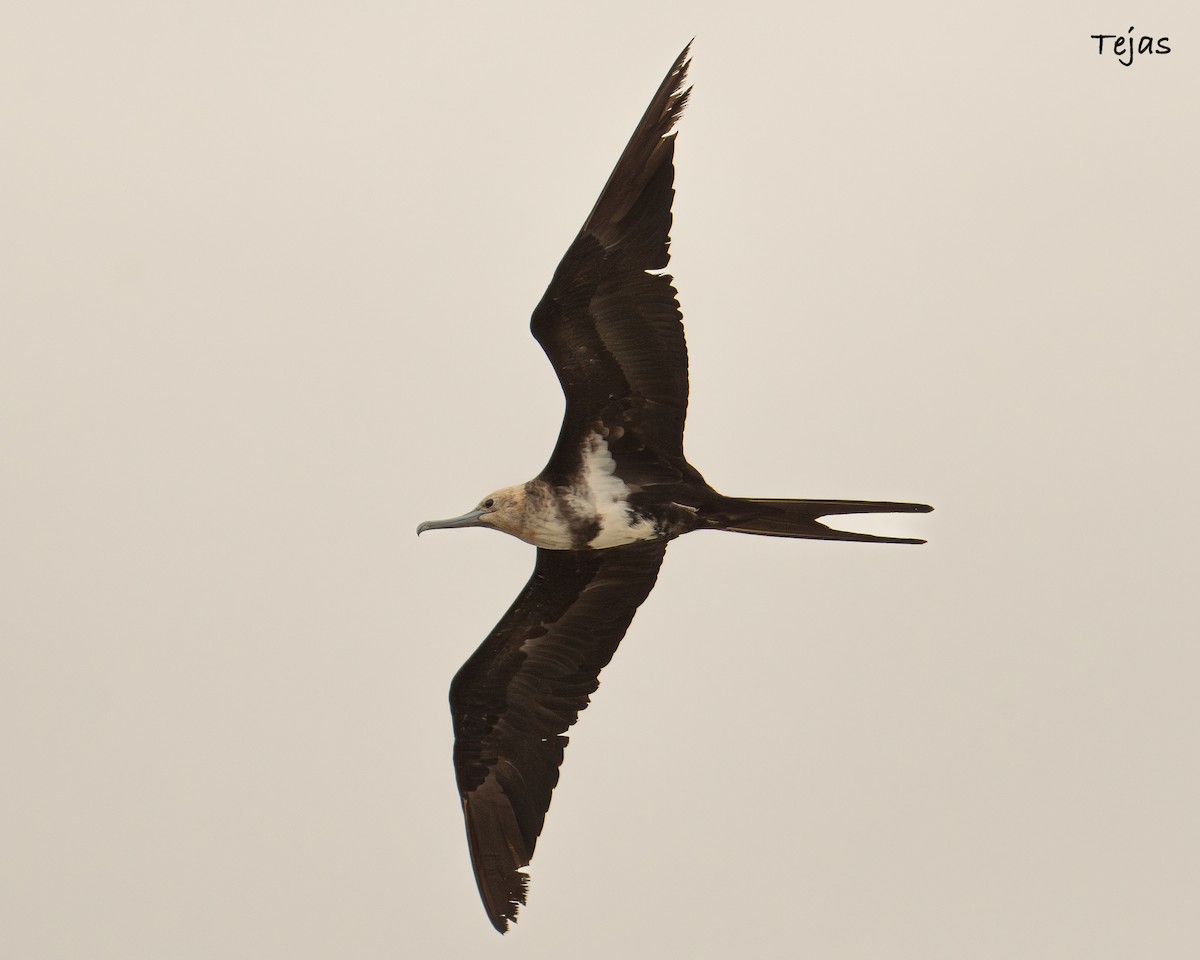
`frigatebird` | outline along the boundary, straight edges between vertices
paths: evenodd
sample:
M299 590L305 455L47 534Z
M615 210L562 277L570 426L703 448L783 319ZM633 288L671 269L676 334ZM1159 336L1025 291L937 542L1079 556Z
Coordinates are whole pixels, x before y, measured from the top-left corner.
M694 530L723 530L767 536L886 543L923 543L919 540L833 530L819 518L843 514L929 512L932 507L918 503L841 500L731 498L716 492L684 457L682 442L689 385L684 329L673 280L667 273L673 195L675 127L688 98L689 43L664 78L579 233L567 251L532 316L531 329L557 373L565 398L565 416L549 462L535 479L491 493L462 517L419 524L418 534L431 529L483 526L507 533L538 547L533 575L511 607L451 682L450 701L455 739L453 757L474 873L488 917L502 934L526 900L528 866L559 776L569 727L576 722L641 603L653 588L669 540Z

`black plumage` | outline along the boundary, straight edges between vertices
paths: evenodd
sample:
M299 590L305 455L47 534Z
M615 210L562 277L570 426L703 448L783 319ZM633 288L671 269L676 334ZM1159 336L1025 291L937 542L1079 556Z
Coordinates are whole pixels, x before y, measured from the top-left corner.
M593 423L621 428L623 436L609 440L613 455L628 472L635 452L646 447L661 461L683 458L682 441L688 398L687 351L676 290L669 275L646 272L666 268L672 216L675 135L671 131L686 102L688 91L682 89L688 64L686 47L660 86L580 232L564 256L531 319L531 330L554 366L566 397L566 410L558 442L542 476L552 482L566 482L579 466L579 435Z
M524 904L527 876L520 870L530 862L557 781L567 739L564 735L598 686L598 673L610 661L636 610L653 587L668 541L658 540L601 550L538 550L534 573L503 619L456 675L449 693L455 735L454 760L473 867L489 919L501 931L515 918L518 904Z
M688 361L680 308L667 266L672 223L674 127L687 100L688 52L684 49L659 87L585 223L563 258L532 317L531 330L556 369L566 403L560 435L543 473L527 484L499 491L463 517L423 524L417 529L489 525L539 546L534 574L505 616L455 677L449 694L455 735L454 761L475 877L490 921L503 933L526 898L526 874L559 774L568 728L583 710L638 608L654 585L669 539L696 529L715 529L782 537L908 543L923 541L837 531L820 522L823 516L878 512L926 512L924 504L849 500L775 500L726 497L711 488L683 456L683 434L688 401Z

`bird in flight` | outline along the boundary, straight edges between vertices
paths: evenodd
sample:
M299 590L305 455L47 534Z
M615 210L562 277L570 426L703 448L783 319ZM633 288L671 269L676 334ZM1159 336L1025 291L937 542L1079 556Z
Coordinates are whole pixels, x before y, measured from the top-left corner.
M526 901L527 867L544 823L571 727L598 686L598 678L655 582L667 545L673 538L697 530L723 530L767 536L885 543L920 543L924 541L840 531L823 524L820 518L843 514L929 512L932 507L918 503L841 500L735 498L721 495L685 459L682 443L689 385L684 329L672 277L666 274L672 221L674 128L688 99L689 43L664 78L578 235L567 251L532 316L531 329L557 373L565 398L565 416L549 462L535 479L490 493L462 517L421 523L417 531L478 526L500 530L538 547L533 575L502 619L454 677L449 693L455 739L453 757L474 874L490 922L503 934Z

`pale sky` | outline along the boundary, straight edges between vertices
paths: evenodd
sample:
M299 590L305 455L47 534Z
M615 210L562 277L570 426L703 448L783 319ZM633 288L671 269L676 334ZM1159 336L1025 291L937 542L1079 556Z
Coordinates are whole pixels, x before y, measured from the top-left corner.
M728 957L896 958L1179 957L1200 954L1200 774L1197 453L1200 16L1194 3L970 4L634 4L291 4L47 3L11 12L0 35L0 258L0 763L0 954L25 960ZM536 475L554 445L562 397L527 320L664 72L694 35L693 97L678 134L673 264L692 357L687 454L714 486L730 495L911 500L936 505L930 516L858 518L855 529L929 538L924 547L777 540L711 533L681 539L576 728L532 867L529 905L504 939L488 925L472 877L450 759L449 681L529 577L534 549L488 530L413 533L418 521L465 512L486 492ZM1089 36L1133 27L1173 47L1123 67Z

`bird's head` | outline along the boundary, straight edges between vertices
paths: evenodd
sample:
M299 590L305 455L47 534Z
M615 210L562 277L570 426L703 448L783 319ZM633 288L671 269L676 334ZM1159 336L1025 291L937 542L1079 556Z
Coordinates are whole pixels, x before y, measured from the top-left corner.
M525 525L526 491L525 485L517 485L498 490L483 498L474 509L461 516L449 519L422 522L417 528L418 535L428 530L478 526L491 527L520 538Z

